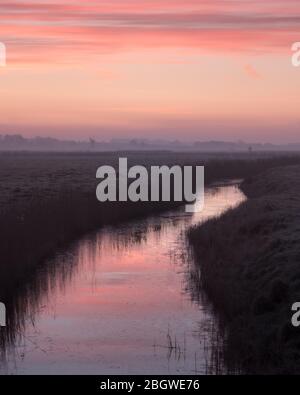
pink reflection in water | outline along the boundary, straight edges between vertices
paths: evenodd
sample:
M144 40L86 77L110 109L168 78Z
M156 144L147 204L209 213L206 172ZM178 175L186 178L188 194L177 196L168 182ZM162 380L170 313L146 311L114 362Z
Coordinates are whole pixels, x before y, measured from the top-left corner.
M182 235L189 226L220 214L229 208L237 205L244 200L244 196L237 187L231 185L212 189L207 192L204 212L188 215L183 210L170 212L159 217L137 222L117 229L107 229L99 232L96 242L86 239L79 242L72 259L76 261L72 275L63 285L56 284L46 299L41 302L41 310L36 319L33 327L29 320L22 342L14 348L7 369L9 373L78 374L152 374L159 373L182 374L205 373L209 356L209 334L201 327L213 325L213 317L209 309L204 306L191 302L188 293L184 292L186 264L183 259L187 254L184 238ZM169 346L168 333L173 344L177 344L176 350L170 350Z

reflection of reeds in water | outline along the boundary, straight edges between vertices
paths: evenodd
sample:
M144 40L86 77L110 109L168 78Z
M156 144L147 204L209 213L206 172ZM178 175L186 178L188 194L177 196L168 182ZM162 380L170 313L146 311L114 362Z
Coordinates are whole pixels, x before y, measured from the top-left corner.
M172 262L180 267L180 271L184 271L184 281L182 286L183 294L189 298L195 304L201 306L206 311L211 313L201 320L199 324L199 329L197 334L199 339L199 350L189 350L186 341L186 334L180 340L177 335L173 335L169 327L166 336L166 344L154 344L153 348L166 348L168 361L172 358L178 361L181 359L191 358L192 352L194 360L194 367L189 373L214 375L219 374L237 374L240 370L236 365L234 369L229 370L226 360L226 330L220 318L214 314L211 304L202 286L201 277L201 272L198 266L194 264L194 259L192 250L188 242L185 230L188 228L189 218L186 225L179 234L177 242L177 248L170 251L170 257Z
M129 249L135 244L142 244L146 242L148 236L151 232L155 233L159 238L159 234L167 225L165 220L158 218L155 219L150 217L140 222L133 223L130 225L121 225L117 227L107 227L96 233L91 234L87 237L79 242L69 247L68 251L58 254L52 259L39 266L16 288L6 293L4 301L7 309L7 326L0 329L0 358L4 363L8 352L12 352L14 347L21 345L24 338L25 329L27 324L34 325L36 318L46 305L51 305L56 293L64 290L72 280L73 276L87 264L93 265L101 254L102 250L109 248L112 250ZM34 342L31 339L25 338L30 343ZM33 343L32 347L37 347Z
M187 348L186 345L186 337L184 333L182 344L177 338L176 335L172 335L170 328L168 326L168 330L166 334L166 344L158 344L154 343L153 345L154 351L158 348L166 349L167 351L167 359L169 360L173 357L174 359L178 361L183 358L185 361L186 357Z
M49 296L53 297L53 295L57 289L63 290L67 284L71 281L72 277L76 270L79 260L74 259L76 253L75 248L72 254L58 256L56 259L45 263L42 267L38 267L24 283L12 292L6 296L7 324L5 328L1 328L0 335L0 347L2 360L5 360L7 350L11 352L11 347L21 343L24 335L25 328L28 323L34 326L35 318L43 309L48 302Z
M202 279L200 266L196 262L193 249L186 239L186 245L187 255L185 259L188 267L186 274L184 289L190 296L191 301L200 305L204 306L205 309L212 312L211 317L215 317L212 319L210 318L201 325L199 329L203 343L203 347L205 358L205 370L206 374L238 374L242 373L241 365L235 360L233 364L232 355L228 355L227 338L228 340L228 331L224 317L217 312L207 294Z
M168 361L172 360L178 362L182 360L184 365L187 369L187 372L198 375L200 374L215 375L225 374L229 372L225 365L224 356L224 349L225 335L211 318L203 320L199 326L199 330L198 334L199 342L199 347L196 349L192 348L187 344L186 333L179 337L175 334L169 328L166 334L165 343L154 343L153 347L155 354L157 349L166 349L166 357ZM188 361L187 365L184 364Z

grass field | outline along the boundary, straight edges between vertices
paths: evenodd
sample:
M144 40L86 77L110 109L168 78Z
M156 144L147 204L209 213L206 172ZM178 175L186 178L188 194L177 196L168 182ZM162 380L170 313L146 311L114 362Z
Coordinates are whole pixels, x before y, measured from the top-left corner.
M250 199L236 209L225 213L222 217L210 221L203 225L190 230L189 237L195 258L194 278L199 292L204 289L213 303L228 333L224 351L227 364L232 370L239 369L251 373L267 374L272 373L300 373L300 330L291 325L292 304L300 300L300 176L300 165L269 170L257 177L249 177L240 187Z

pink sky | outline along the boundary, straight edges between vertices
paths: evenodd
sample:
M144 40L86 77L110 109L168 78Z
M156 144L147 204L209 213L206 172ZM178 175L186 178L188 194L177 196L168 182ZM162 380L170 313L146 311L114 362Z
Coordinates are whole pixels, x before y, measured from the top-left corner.
M0 133L21 133L27 136L48 135L64 138L88 138L107 139L113 137L139 137L189 139L212 139L285 142L300 141L300 69L291 65L291 44L300 40L300 4L298 0L267 0L263 1L229 0L76 0L0 1L0 39L7 47L7 66L0 69Z

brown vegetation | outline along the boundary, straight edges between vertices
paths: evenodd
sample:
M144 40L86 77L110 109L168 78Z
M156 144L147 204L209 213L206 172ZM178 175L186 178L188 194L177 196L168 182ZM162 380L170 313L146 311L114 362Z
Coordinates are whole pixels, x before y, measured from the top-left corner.
M204 289L212 301L228 333L225 345L225 358L230 370L241 370L251 373L300 373L300 330L291 326L292 304L300 300L300 166L270 169L258 177L249 177L240 187L250 199L237 208L226 213L220 217L209 221L202 226L190 229L189 236L195 258L194 281L200 285L199 292Z

